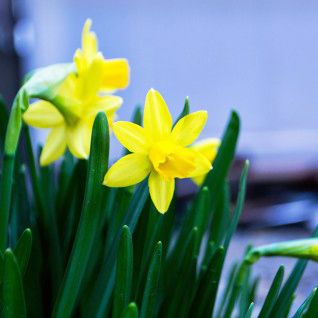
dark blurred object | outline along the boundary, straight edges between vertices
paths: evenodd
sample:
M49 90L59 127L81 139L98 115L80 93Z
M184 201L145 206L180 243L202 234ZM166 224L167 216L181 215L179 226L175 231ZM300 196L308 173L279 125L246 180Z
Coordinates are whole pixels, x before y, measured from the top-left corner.
M0 68L1 72L0 79L0 92L7 103L11 104L16 93L19 87L20 79L20 63L19 58L15 50L14 43L14 29L16 24L16 20L13 13L13 0L1 0L0 3Z
M274 226L278 226L302 223L310 228L315 228L317 223L318 211L318 170L312 168L308 165L308 169L300 169L285 173L274 173L274 169L265 173L257 168L253 170L253 161L252 159L247 192L247 198L243 215L240 224L254 228L261 228ZM234 188L237 188L237 180L234 180Z

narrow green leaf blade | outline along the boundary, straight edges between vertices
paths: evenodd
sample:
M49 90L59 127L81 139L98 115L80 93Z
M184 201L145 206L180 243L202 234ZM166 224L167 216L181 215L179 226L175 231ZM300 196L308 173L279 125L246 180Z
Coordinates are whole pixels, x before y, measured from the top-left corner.
M165 295L166 299L162 309L166 313L161 315L167 318L173 318L178 316L182 317L184 312L188 312L188 308L190 307L194 292L195 292L194 288L189 288L196 280L196 267L198 252L198 228L194 227L189 234L188 240L184 242L185 248L185 252L183 256L180 255L180 267L178 266L176 271L169 275L171 282L169 288L166 290Z
M243 287L244 283L245 274L249 267L249 265L243 260L236 275L233 287L225 311L224 318L229 318L231 317L238 298L239 297Z
M208 268L205 272L200 278L194 299L191 305L190 312L190 317L203 318L212 316L213 312L219 283L224 259L225 252L223 247L219 247L216 251L209 264Z
M253 312L254 304L255 303L251 303L245 316L245 318L251 318Z
M318 296L317 287L315 292L310 303L307 311L305 315L304 314L304 318L307 318L318 317Z
M104 176L107 170L108 165L109 145L109 131L107 119L105 113L99 112L95 119L92 133L91 150L89 161L89 165L82 213L69 262L58 297L56 301L52 317L57 318L67 318L71 316L81 285L86 269L99 225L101 209L101 204L105 189L102 184Z
M222 186L227 176L231 166L234 156L239 133L240 127L240 122L238 114L234 111L232 111L230 119L228 123L220 146L216 157L213 163L213 168L206 177L202 187L207 186L210 188L211 194L211 199L212 209L215 209L222 190Z
M144 294L142 302L141 313L141 318L151 318L155 317L157 301L157 296L159 281L161 265L162 249L162 243L158 242L153 255L152 260L150 264Z
M258 318L269 318L270 316L271 311L277 299L282 283L284 275L284 266L280 266L271 285L270 289L265 300L261 310Z
M317 288L315 288L305 300L302 304L298 309L293 318L299 318L303 317L303 314L305 310L311 302L313 298L317 292Z
M1 251L0 252L0 286L1 284L3 279L4 263L4 257Z
M237 200L235 213L234 218L229 228L225 239L224 246L225 250L227 250L229 246L232 237L235 231L242 213L243 206L245 198L246 188L248 169L249 165L249 161L247 160L246 159L245 163L241 176L239 188L239 191Z
M270 318L281 318L284 314L286 312L286 308L289 304L292 297L296 289L305 270L308 262L307 260L302 260L302 259L297 261L297 262L280 292L276 302L271 312ZM318 237L318 225L313 233L312 237Z
M125 225L122 230L119 246L118 253L116 271L116 279L114 293L113 318L120 318L121 314L123 310L129 303L130 299L132 282L133 262L133 248L132 237L129 228Z
M1 287L0 304L0 313L2 313L1 317L10 318L26 318L26 307L23 287L21 275L18 263L13 253L10 249L7 249L4 255L4 276L3 283Z
M286 282L284 286L281 290L275 304L272 309L270 316L272 318L281 318L284 314L292 296L297 287L305 269L307 264L307 260L301 260L296 263L296 264L292 272Z
M185 103L182 111L179 115L174 124L173 127L177 124L177 122L185 116L189 114L190 112L189 100L188 95L185 100Z
M4 145L5 139L6 130L9 118L9 112L5 104L3 97L0 94L0 151L1 149L0 153L2 153Z
M115 281L115 265L116 255L118 247L120 235L120 231L115 238L110 248L110 250L105 253L100 272L94 289L90 298L90 302L83 316L101 318L103 317L109 303L113 290L113 285ZM148 184L148 178L138 185L130 201L127 209L122 221L121 226L127 225L132 233L133 233L141 212L146 202L149 195Z
M120 318L138 318L138 309L136 304L134 303L130 303L125 309L122 314Z
M233 285L238 265L236 262L232 264L230 272L227 278L227 284L225 288L224 292L221 298L221 303L219 307L217 312L216 317L220 317L225 305L228 300L229 294L230 296L230 291Z
M28 264L31 252L32 244L32 233L30 229L26 229L22 234L18 241L18 242L14 250L14 252L15 256L20 268L21 275L23 278Z

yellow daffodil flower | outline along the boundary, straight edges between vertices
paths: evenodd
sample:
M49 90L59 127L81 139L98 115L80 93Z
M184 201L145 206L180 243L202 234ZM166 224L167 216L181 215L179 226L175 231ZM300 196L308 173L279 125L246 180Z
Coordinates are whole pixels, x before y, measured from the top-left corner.
M29 125L39 128L50 128L51 130L49 134L40 157L40 164L45 165L49 164L62 156L67 146L73 155L78 158L87 158L90 151L90 142L93 123L94 119L98 112L103 111L107 116L110 127L116 111L122 104L122 98L115 96L103 94L106 91L110 92L115 89L127 87L129 77L129 68L126 60L105 60L100 52L97 52L97 42L95 34L89 31L91 23L89 19L85 24L83 32L83 49L76 51L74 59L77 69L77 74L72 73L63 81L50 101L40 100L30 105L23 116L24 121Z
M178 121L174 128L172 128L172 119L167 106L161 95L156 91L152 89L148 93L145 101L143 127L129 122L117 122L113 124L114 133L121 143L132 153L125 156L115 163L109 170L105 176L103 184L110 187L125 187L133 185L140 182L150 174L148 182L151 197L157 209L161 213L165 213L168 209L173 196L175 185L175 178L185 178L198 176L207 173L211 168L211 164L209 160L197 151L186 147L195 141L206 123L207 117L207 111L200 111L187 115Z
M127 87L129 83L129 65L126 59L110 59L106 60L104 58L101 66L102 72L102 77L100 90L106 93L113 92L118 89L123 89ZM87 19L84 26L82 34L82 49L79 49L76 51L74 59L77 67L78 73L80 75L86 72L91 64L98 55L101 54L98 50L97 38L94 32L91 32L90 29L92 22L90 19ZM88 81L92 80L89 77Z
M195 143L190 147L193 149L199 152L208 159L211 163L212 164L216 156L219 147L221 142L220 139L216 138L209 138ZM192 178L192 179L198 186L202 185L205 179L206 175L207 174L202 174L204 175L197 176Z

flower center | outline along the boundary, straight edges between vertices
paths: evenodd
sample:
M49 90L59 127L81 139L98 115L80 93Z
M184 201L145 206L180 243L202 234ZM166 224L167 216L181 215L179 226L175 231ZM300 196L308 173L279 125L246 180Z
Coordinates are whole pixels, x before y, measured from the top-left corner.
M151 149L149 153L149 158L151 161L155 170L166 180L171 181L175 178L184 178L188 177L195 167L195 156L190 149L181 147L174 144L168 141L162 141L154 144Z

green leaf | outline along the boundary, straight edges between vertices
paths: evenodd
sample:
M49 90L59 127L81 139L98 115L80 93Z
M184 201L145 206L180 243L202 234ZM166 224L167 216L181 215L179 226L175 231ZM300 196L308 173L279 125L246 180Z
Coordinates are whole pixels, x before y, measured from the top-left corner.
M279 318L283 317L283 316L286 311L287 306L288 306L293 295L305 270L308 260L298 260L297 262L280 292L280 293L270 315L271 318ZM317 226L312 236L313 237L318 237L318 226Z
M1 317L10 318L26 318L26 307L23 287L21 275L18 263L13 253L10 249L7 249L4 255L4 276L3 283L1 287L0 304L0 312L2 313Z
M239 309L240 314L239 317L244 318L249 307L251 303L250 298L250 283L251 271L251 267L248 267L246 270L244 277L244 280L242 288L240 298ZM252 247L251 244L249 244L246 249L245 256Z
M3 280L3 276L4 264L4 257L1 251L0 252L0 286Z
M220 307L219 307L217 312L216 317L221 317L221 312L222 314L225 305L228 300L228 298L230 294L230 290L232 289L238 265L236 262L232 264L231 269L227 278L227 284L226 286L223 294L221 298L220 296L221 302Z
M290 311L293 303L296 297L294 293L290 298L286 307L283 313L282 317L284 318L288 318L289 316Z
M175 198L174 196L167 212L164 215L158 212L150 198L145 206L134 234L134 238L135 246L139 247L135 250L134 275L134 280L135 298L140 304L142 299L146 279L147 277L147 272L151 259L154 250L158 241L161 241L166 248L162 252L162 259L164 259L170 242L170 237L174 223L175 211Z
M120 318L123 310L129 303L130 299L131 289L132 284L133 258L133 246L131 234L129 228L125 225L122 230L119 246L118 253L116 271L116 279L114 291L113 318Z
M134 303L130 303L125 309L122 314L120 318L138 318L138 309L136 304Z
M0 152L1 154L4 146L5 138L5 137L7 126L9 118L9 113L8 109L5 104L3 97L0 94Z
M141 313L140 318L151 318L155 317L156 311L157 301L157 297L159 281L161 265L162 249L162 243L159 241L156 247L150 264L147 278L147 282L145 288L141 309Z
M49 260L45 261L45 255L44 257L45 248L40 249L43 245L43 241L41 241L37 225L32 226L32 248L31 255L29 260L27 269L23 280L24 284L26 305L27 305L27 313L28 317L37 318L44 318L44 306L46 305L47 293L43 291L43 274L44 276L43 270ZM45 286L50 285L50 282L45 281Z
M303 314L305 310L311 302L313 298L316 294L317 292L317 288L315 288L305 300L302 304L298 309L293 318L299 318L303 317Z
M313 296L311 300L307 311L305 315L304 314L304 318L307 318L318 317L318 297L317 288L316 286L316 291Z
M65 200L60 208L59 217L58 224L59 222L59 228L61 239L63 243L62 247L64 248L64 257L66 260L69 256L76 233L80 218L84 195L85 195L85 183L88 169L87 160L78 160L75 166L71 179L67 192L66 196L67 200Z
M249 268L249 265L243 260L236 275L233 287L225 311L224 318L230 318L234 309L237 300L240 295L241 292L244 285L244 280L246 273L246 272Z
M252 315L253 309L254 307L254 303L251 303L245 316L245 318L250 318Z
M5 154L4 157L2 171L2 176L0 182L0 203L1 201L0 208L0 252L4 252L7 246L8 230L8 225L10 210L11 201L12 187L12 180L14 172L14 156Z
M197 227L197 234L196 253L198 253L201 245L201 241L204 233L207 227L208 221L210 217L211 211L209 208L210 196L209 187L202 187L198 195L198 199L194 202L193 206L189 206L187 213L182 223L180 233L178 237L177 242L173 250L168 257L165 273L169 273L169 275L165 275L165 286L169 286L173 285L172 281L175 277L174 273L178 272L181 260L187 248L185 242L187 242L189 237L189 233L192 231L193 227ZM166 289L170 290L170 286ZM171 280L170 276L173 277Z
M252 282L249 292L249 297L250 303L255 302L257 294L258 287L261 279L260 276L257 276Z
M140 126L142 126L142 121L143 117L141 108L143 107L139 105L135 108L135 109L132 120L132 122Z
M225 182L222 187L223 187L223 190L217 206L216 206L214 215L213 216L213 221L211 225L210 235L209 240L215 242L215 247L220 246L224 237L226 233L226 229L228 225L229 221L230 207L229 208L230 202L229 186L228 182ZM205 261L209 261L209 257L208 259Z
M215 211L222 190L222 186L225 181L232 164L233 159L235 152L237 142L240 128L240 121L238 115L235 111L232 111L230 119L228 123L220 146L216 157L213 163L213 169L208 173L202 186L202 187L206 186L209 187L211 194L211 209Z
M277 299L283 279L284 275L284 266L280 266L276 274L269 291L265 300L262 308L258 317L259 318L266 318L270 317L270 314L273 307Z
M190 98L186 97L184 106L182 111L179 115L174 124L173 127L177 124L177 122L185 116L189 114L190 110L189 101L189 99Z
M234 218L227 232L226 238L225 239L224 246L225 250L227 250L229 246L232 237L235 231L242 213L243 206L245 198L246 188L247 176L249 164L249 160L246 160L245 163L241 176L240 180L238 197L237 200L235 213Z
M93 291L90 297L90 302L83 316L100 318L103 317L109 303L110 298L112 294L115 280L115 265L116 255L119 243L120 236L120 232L118 232L109 250L106 250L99 274ZM127 225L132 233L133 233L141 212L146 202L149 195L148 184L147 185L148 179L146 179L138 185L131 199L121 224L121 227Z
M190 307L192 299L194 292L194 288L188 288L196 281L196 268L198 252L197 245L198 247L198 231L197 227L194 227L189 234L188 239L184 243L185 246L184 255L180 255L181 259L178 267L176 266L177 271L173 273L168 273L171 280L170 285L165 293L166 300L162 307L166 314L161 315L167 318L173 318L177 316L181 318L184 314L188 312L188 308ZM181 276L184 279L180 279Z
M216 298L217 291L220 279L224 258L225 252L223 247L219 247L216 251L209 264L207 269L201 277L196 290L196 294L193 301L190 309L190 313L189 317L203 318L208 317L212 317L213 312Z
M81 217L69 262L58 297L56 301L52 317L67 318L71 316L81 285L86 269L95 238L96 232L99 226L99 222L101 218L101 202L105 189L102 184L108 166L109 144L109 131L107 119L105 114L101 112L96 116L93 128L91 146L91 152L89 160L89 165L83 207Z
M307 264L307 260L301 260L296 263L296 264L294 268L286 282L284 286L281 290L279 295L273 308L270 315L271 318L281 318L285 312L288 305L292 296L298 285Z
M56 204L57 208L56 211L58 215L58 219L64 218L66 216L62 215L61 217L61 208L64 202L69 200L69 197L67 197L67 193L71 185L72 178L75 165L74 164L74 158L70 151L66 150L64 154L58 177L58 186L56 200ZM74 187L74 185L71 186Z
M113 243L115 238L117 237L120 232L122 228L122 225L121 225L132 195L131 191L128 190L128 188L118 188L117 191L116 195L116 199L118 203L116 207L116 213L112 213L112 216L109 222L107 237L106 242L106 251L109 251ZM110 187L108 190L112 190Z
M20 268L21 275L23 278L28 264L31 252L32 244L32 234L30 229L26 229L21 236L14 250L14 252L15 256Z

